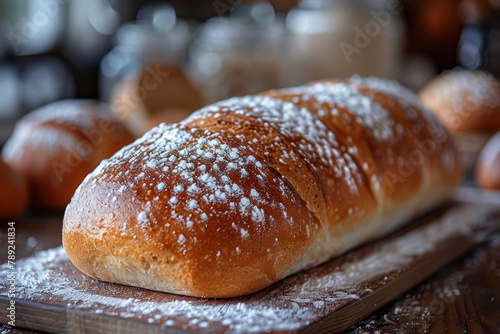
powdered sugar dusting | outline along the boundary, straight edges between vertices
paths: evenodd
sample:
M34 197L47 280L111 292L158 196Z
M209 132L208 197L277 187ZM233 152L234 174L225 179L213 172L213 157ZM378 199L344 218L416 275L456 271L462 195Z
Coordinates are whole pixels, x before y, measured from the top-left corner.
M135 196L141 196L140 202L144 203L137 216L137 220L145 230L156 223L166 226L171 221L185 228L183 238L178 240L178 247L184 254L193 248L198 239L189 236L188 231L194 228L198 230L206 228L207 224L219 224L220 213L239 212L238 229L241 240L248 240L255 231L263 231L260 226L273 224L282 213L271 211L275 205L268 189L286 189L279 187L284 180L267 172L267 166L259 159L248 155L248 150L243 144L232 148L220 134L189 127L183 124L169 125L161 124L131 145L124 148L111 158L105 161L83 182L89 184L89 191L103 183L116 185L108 194L117 201L134 201ZM252 171L252 178L258 178L250 189L245 185L250 175L248 171ZM123 169L123 162L127 163L126 172L115 173L114 169ZM70 227L67 223L67 228L79 228L78 223ZM171 230L172 236L177 238L175 233L182 232ZM284 191L283 196L296 196ZM237 245L240 240L233 240ZM293 225L293 219L288 222Z
M193 114L187 121L191 119L209 117L218 118L222 113L231 112L252 117L271 127L288 139L308 163L312 170L324 169L322 173L318 175L328 174L330 178L333 174L347 184L352 193L357 193L357 185L353 177L359 170L355 164L350 165L345 156L340 151L346 149L339 144L333 132L316 116L305 108L301 108L290 102L267 96L246 96L222 101L212 106L208 106ZM284 151L280 161L293 158L292 154ZM275 141L279 142L280 138L276 137Z
M372 135L374 139L381 141L391 141L394 137L394 122L387 111L379 104L367 96L362 94L352 87L342 83L316 83L311 86L305 86L283 90L285 92L295 94L302 94L302 99L310 99L314 98L318 103L327 103L332 106L336 105L346 109L350 113L356 117L356 121L361 125ZM338 110L334 107L326 112L329 112L334 116L338 117Z
M336 104L348 110L356 117L357 122L361 125L378 140L383 141L388 141L394 138L394 122L387 111L379 104L371 99L371 98L360 93L356 90L344 84L336 83L318 83L311 86L320 102L324 99L328 101L332 101Z
M500 82L492 75L486 72L478 71L470 71L457 68L449 71L446 71L420 93L425 102L430 99L445 106L438 111L441 113L461 113L466 117L472 110L474 114L489 115L496 114L500 104Z
M81 100L70 99L54 102L39 108L27 115L23 121L28 123L32 121L39 123L49 122L54 123L68 123L80 128L88 129L90 130L96 128L96 122L91 115L92 111L104 118L106 114L110 114L110 107L106 104L102 103L98 103L92 100L79 99Z
M339 147L338 143L332 131L328 129L325 125L305 108L300 108L292 103L269 97L255 96L247 96L240 98L235 98L223 101L201 110L199 114L216 110L224 112L230 111L251 116L257 118L263 123L267 123L282 134L291 139L296 139L300 149L306 154L317 156L326 163L331 159L333 151L338 151Z
M370 77L364 78L357 75L353 75L348 80L350 83L358 86L362 86L379 91L396 99L405 109L409 118L414 119L416 118L416 114L412 107L415 107L419 109L430 123L432 125L436 125L436 119L432 111L425 105L422 102L416 94L396 81L375 77Z
M146 213L143 211L138 214L137 219L140 223L147 223L148 221Z

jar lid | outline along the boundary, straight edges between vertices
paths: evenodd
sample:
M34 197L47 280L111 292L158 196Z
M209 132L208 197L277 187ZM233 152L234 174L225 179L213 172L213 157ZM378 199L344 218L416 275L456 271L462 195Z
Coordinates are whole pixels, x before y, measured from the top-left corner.
M154 4L143 6L139 12L136 21L122 24L117 31L116 36L116 44L121 48L133 53L139 53L151 56L160 56L166 53L177 53L178 50L185 50L190 39L190 25L185 21L181 20L176 17L176 13L173 7L167 4Z
M148 54L162 53L169 49L185 48L189 40L189 26L187 22L179 20L178 19L175 25L170 31L164 31L156 29L154 26L147 22L127 22L120 26L116 34L116 44L131 51L135 51Z
M335 7L341 4L347 3L347 1L345 0L300 0L299 3L299 8L304 9L330 9Z
M364 10L369 9L373 9L386 8L389 0L299 0L299 8L302 9L325 10L329 10L337 8L339 6L343 6L348 5L360 9Z

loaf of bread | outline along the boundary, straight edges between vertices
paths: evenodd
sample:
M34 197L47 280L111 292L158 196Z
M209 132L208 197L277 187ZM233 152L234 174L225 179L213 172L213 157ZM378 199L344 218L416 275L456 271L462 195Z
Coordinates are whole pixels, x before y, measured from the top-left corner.
M67 207L63 228L63 243L71 262L84 273L102 280L184 295L206 297L233 297L251 293L268 286L286 276L321 263L369 239L391 231L419 213L446 200L461 178L462 169L447 131L421 103L417 96L395 82L374 78L353 77L343 81L323 81L300 87L266 92L260 95L228 99L202 109L180 123L171 125L162 124L100 164L83 182Z
M119 149L133 141L132 135L118 122L111 115L110 109L108 105L89 100L66 100L49 104L30 113L20 120L17 124L12 135L5 144L2 153L3 158L8 165L26 178L31 189L31 205L36 208L62 210L68 204L75 190L85 177L89 173L105 158L109 157Z
M500 81L491 74L481 71L469 71L462 69L455 69L444 73L433 80L421 90L419 94L423 102L432 110L437 114L447 128L454 131L470 131L474 132L495 131L500 131Z
M2 186L2 191L0 191L0 219L8 219L19 218L25 210L27 206L29 198L29 189L26 180L20 175L13 170L0 158L0 183Z
M500 190L500 132L498 132L493 136L492 136L480 153L476 165L476 181L480 187L493 190Z

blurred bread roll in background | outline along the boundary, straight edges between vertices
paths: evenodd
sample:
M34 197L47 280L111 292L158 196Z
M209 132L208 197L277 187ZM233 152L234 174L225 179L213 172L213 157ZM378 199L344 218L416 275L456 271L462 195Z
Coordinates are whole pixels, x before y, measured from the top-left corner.
M0 219L5 219L16 218L22 215L26 208L29 200L29 189L26 180L21 175L17 173L11 168L0 158L0 183L2 186L2 191L0 191Z
M419 94L422 100L442 121L446 127L450 130L456 141L464 163L468 170L472 171L479 153L491 135L496 131L500 131L500 81L492 75L483 71L469 71L464 69L456 68L439 75L422 89Z
M138 137L142 135L148 130L162 122L175 123L185 118L194 111L204 106L206 102L201 91L191 81L180 67L163 62L148 64L135 79L125 80L119 83L112 94L111 103L117 115L134 135Z
M500 81L492 75L482 71L469 71L461 69L455 69L444 73L434 79L420 91L420 96L423 102L429 106L450 130L471 132L496 131L500 130Z
M488 142L484 148L481 152L478 159L476 169L476 181L478 185L482 187L487 189L491 189L500 190L500 132L497 132Z
M7 141L2 152L3 159L13 169L26 178L31 189L31 205L36 208L45 209L63 209L69 202L75 190L85 177L89 173L104 159L109 157L123 146L132 142L134 137L114 118L108 105L91 100L64 100L52 103L35 110L25 116L16 124L13 134Z

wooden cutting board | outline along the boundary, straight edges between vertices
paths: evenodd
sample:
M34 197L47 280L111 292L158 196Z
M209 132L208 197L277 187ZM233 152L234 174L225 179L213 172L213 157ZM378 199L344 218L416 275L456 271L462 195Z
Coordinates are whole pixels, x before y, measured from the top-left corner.
M464 253L474 245L485 240L491 231L498 228L500 217L500 202L497 198L484 200L476 192L431 215L419 219L403 229L386 237L364 245L344 255L311 270L297 274L253 295L232 299L204 299L179 296L97 281L82 274L69 261L62 247L49 250L17 263L16 296L16 326L58 333L135 333L143 331L150 333L298 333L332 333L339 332L358 322L420 282L448 262ZM6 322L6 309L9 304L8 287L3 284L0 288L0 321ZM10 269L4 264L0 269L1 282L10 275Z

